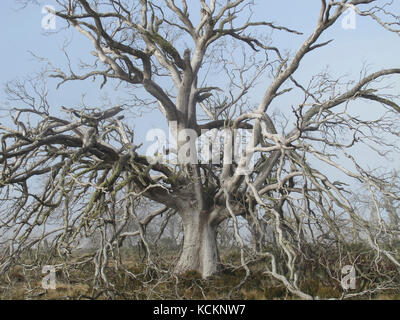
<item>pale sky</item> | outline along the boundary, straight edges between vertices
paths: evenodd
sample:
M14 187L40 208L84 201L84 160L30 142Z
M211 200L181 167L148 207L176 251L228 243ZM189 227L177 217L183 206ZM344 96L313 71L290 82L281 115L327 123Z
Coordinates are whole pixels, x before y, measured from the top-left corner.
M43 5L56 5L54 0L39 1L42 5L31 5L22 10L17 10L17 2L13 0L1 0L0 25L2 44L0 64L0 86L16 78L23 78L41 70L42 65L31 57L30 51L39 56L48 58L55 66L65 66L65 57L60 49L68 38L70 42L69 49L73 66L78 64L80 58L86 59L92 49L90 42L74 30L60 30L64 24L60 19L56 19L57 34L47 36L41 26ZM336 39L331 44L308 55L303 61L299 70L295 75L297 79L305 81L328 66L334 75L341 76L347 74L349 79L357 80L364 64L368 64L371 73L383 68L399 67L400 40L398 36L388 32L369 18L356 17L356 29L344 30L339 22L320 40ZM280 48L285 48L293 53L309 35L316 23L320 7L320 0L257 0L253 19L267 20L305 33L301 36L275 31L272 38ZM99 81L93 83L90 79L83 82L70 82L55 91L55 81L49 81L49 99L56 110L62 105L73 107L81 103L83 94L88 105L102 105L108 96L113 103L117 103L118 97L125 94L123 89L115 90L112 85L107 85L99 91ZM138 140L143 139L148 128L156 128L164 125L157 111L145 114L138 119L127 113L127 118L135 123ZM272 108L289 109L300 102L296 96L290 94L276 100ZM361 112L373 117L383 111L375 104L360 104L356 106ZM392 82L396 87L396 92L400 90L400 79L392 76ZM264 88L260 88L259 96L254 94L255 103L262 97L263 91L267 88L268 82ZM400 13L400 1L395 1L394 10ZM5 101L4 91L0 90L0 103ZM7 121L0 118L0 122ZM362 158L368 157L363 154ZM396 161L393 165L398 166Z

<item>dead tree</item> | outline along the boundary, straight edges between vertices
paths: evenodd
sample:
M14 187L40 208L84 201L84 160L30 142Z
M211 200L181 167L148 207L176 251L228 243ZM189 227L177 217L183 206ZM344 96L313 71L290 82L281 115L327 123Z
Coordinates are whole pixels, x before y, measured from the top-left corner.
M53 116L49 107L32 105L13 109L14 128L1 125L2 196L10 210L1 216L2 227L10 234L12 254L19 251L31 232L49 221L57 208L63 207L62 226L51 232L60 234L58 246L71 246L78 236L90 232L96 223L120 215L128 217L136 197L144 197L162 205L161 209L139 221L142 227L167 210L176 210L182 220L184 233L183 249L175 271L198 270L206 278L219 270L219 255L216 241L218 226L227 219L232 219L234 235L241 250L241 264L248 270L246 257L252 254L267 257L266 273L282 282L293 293L305 298L312 297L299 289L300 268L297 263L304 255L302 249L305 244L328 240L345 243L350 229L363 238L380 255L399 269L398 256L380 244L377 234L391 229L382 216L374 227L356 212L347 194L351 188L318 169L318 163L327 165L352 179L363 182L373 195L381 193L387 198L399 199L398 188L385 189L391 182L362 168L352 150L353 145L369 144L385 150L395 148L395 144L383 143L386 135L399 136L393 123L398 123L400 108L396 103L397 96L387 96L373 83L387 77L399 77L400 68L363 72L359 80L342 83L325 73L314 76L308 84L297 82L295 74L307 54L335 44L319 41L329 28L338 23L346 10L353 9L360 16L371 18L389 31L399 34L399 18L385 6L378 7L375 0L322 1L316 12L316 26L293 55L286 55L279 44L257 35L257 30L264 33L272 30L288 33L295 37L304 36L299 31L267 21L254 21L249 17L253 1L200 1L200 12L195 12L188 1L123 1L59 0L55 14L87 38L93 44L94 69L85 74L67 73L49 65L49 72L62 83L96 77L119 80L152 99L168 122L176 143L176 151L177 163L148 158L133 141L133 132L118 116L124 109L117 106L104 111L65 109L70 119ZM266 225L273 226L275 241L283 258L278 260L274 252L259 245L253 254L240 236L238 216L252 217L256 233L262 233ZM227 133L216 163L200 161L192 133L201 138L217 130ZM271 103L291 91L297 91L300 97L291 111L294 124L281 129L270 112ZM388 111L380 118L370 122L354 117L351 109L353 101L367 101L385 106ZM251 135L243 152L232 161L232 149L239 141L234 132L248 130ZM250 96L260 79L265 92L259 97ZM139 231L119 236L141 236L146 247L145 229L141 227ZM219 76L208 76L211 69L218 70ZM350 161L350 166L342 165L341 158ZM252 155L255 162L254 168L248 165ZM285 266L286 274L280 274L280 265ZM10 88L16 97L22 95Z

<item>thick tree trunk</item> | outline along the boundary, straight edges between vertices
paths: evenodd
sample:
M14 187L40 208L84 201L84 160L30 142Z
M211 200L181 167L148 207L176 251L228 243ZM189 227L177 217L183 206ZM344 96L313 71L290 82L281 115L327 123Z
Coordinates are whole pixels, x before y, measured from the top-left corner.
M207 278L218 271L220 262L219 257L216 238L218 224L215 222L216 210L209 212L196 212L195 210L187 211L181 215L183 220L184 233L183 250L175 269L176 273L182 273L191 270L196 270L201 274L203 278Z

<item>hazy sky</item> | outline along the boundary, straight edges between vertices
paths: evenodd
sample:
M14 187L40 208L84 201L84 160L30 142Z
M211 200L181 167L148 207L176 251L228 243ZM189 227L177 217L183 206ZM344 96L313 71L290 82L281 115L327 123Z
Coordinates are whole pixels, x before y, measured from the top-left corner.
M4 85L8 81L20 77L28 76L41 70L42 65L31 57L30 50L38 56L47 57L55 66L65 66L65 57L60 50L66 40L70 41L69 49L73 66L78 64L80 58L85 58L92 49L90 42L74 30L61 30L63 23L60 19L56 20L58 34L47 36L41 26L43 16L41 7L45 4L54 5L55 1L50 0L42 2L40 6L31 5L22 10L16 10L18 6L16 1L10 0L1 0L0 25L2 44L0 67L0 85ZM333 74L339 76L347 74L349 79L358 79L360 70L366 62L371 72L384 68L399 67L400 38L386 31L369 18L357 17L355 29L343 30L340 21L320 40L335 39L333 43L308 55L304 60L296 77L301 80L306 80L329 65ZM320 5L320 0L258 0L254 13L254 19L271 21L304 32L304 36L296 36L282 32L274 32L273 39L280 44L280 48L284 47L293 52L312 31L318 17ZM67 83L56 92L54 82L49 85L51 103L57 108L63 105L72 107L81 104L82 94L86 94L85 101L92 105L102 105L107 97L116 102L124 90L116 90L110 85L99 91L99 82L95 83L89 80L82 82ZM148 113L143 115L140 119L136 119L132 116L130 120L134 121L137 132L138 139L144 136L147 129L160 127L161 119L158 114ZM286 108L290 110L291 106L299 103L294 95L288 95L274 102L273 108ZM375 105L358 104L359 112L367 112L372 118L383 110ZM393 9L400 13L400 1L395 1ZM392 78L399 92L400 79ZM5 102L5 96L1 89L0 102ZM260 88L260 98L263 93Z

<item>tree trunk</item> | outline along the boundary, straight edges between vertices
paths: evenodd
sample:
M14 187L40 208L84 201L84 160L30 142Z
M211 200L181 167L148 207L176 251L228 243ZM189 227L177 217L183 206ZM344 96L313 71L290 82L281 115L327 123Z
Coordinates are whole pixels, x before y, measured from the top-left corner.
M193 210L188 210L181 214L183 222L184 231L183 250L174 271L180 273L191 270L199 271L203 278L207 278L218 271L220 262L219 257L216 238L218 225L215 221L217 210L209 212L197 212Z

